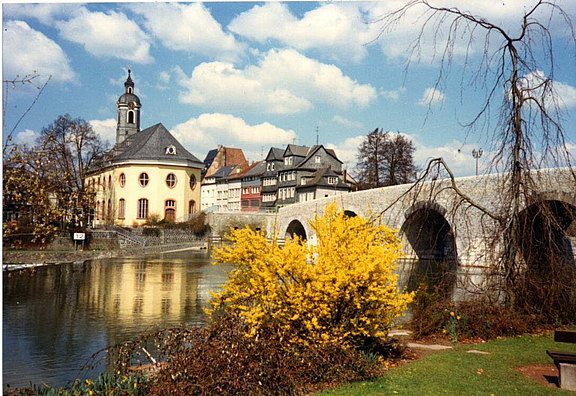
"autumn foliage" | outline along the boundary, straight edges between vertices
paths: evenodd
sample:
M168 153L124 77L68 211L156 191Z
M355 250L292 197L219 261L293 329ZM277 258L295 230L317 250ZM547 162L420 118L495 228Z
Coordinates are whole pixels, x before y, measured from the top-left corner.
M222 291L214 295L212 313L223 311L239 314L247 323L250 336L258 337L262 336L279 338L295 344L308 345L324 345L334 343L352 346L359 346L369 339L385 339L393 320L403 314L412 298L412 294L404 294L398 291L394 264L400 253L400 244L395 232L371 219L348 217L334 203L326 207L324 216L315 218L310 224L319 239L315 247L297 239L287 240L283 247L267 241L264 234L247 229L233 231L230 236L234 245L215 251L215 257L218 263L237 263Z

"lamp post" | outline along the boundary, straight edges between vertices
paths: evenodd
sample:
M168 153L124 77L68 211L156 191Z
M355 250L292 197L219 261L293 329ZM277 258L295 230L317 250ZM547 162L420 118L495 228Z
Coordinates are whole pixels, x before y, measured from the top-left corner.
M472 154L476 161L476 176L478 176L478 163L479 159L482 155L483 154L483 150L481 148L478 150L474 149L472 150Z

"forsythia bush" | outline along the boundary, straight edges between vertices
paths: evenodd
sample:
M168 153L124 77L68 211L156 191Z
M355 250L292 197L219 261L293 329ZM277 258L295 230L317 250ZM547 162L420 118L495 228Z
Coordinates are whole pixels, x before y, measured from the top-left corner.
M239 314L248 323L250 336L271 336L299 344L321 344L338 343L354 346L369 338L385 338L392 321L403 313L412 299L412 294L403 294L398 291L394 264L399 255L400 244L395 232L370 220L359 217L346 217L335 203L327 206L323 217L317 217L310 223L317 235L318 241L317 246L311 246L298 240L287 240L284 248L269 242L263 234L247 229L233 231L231 235L233 246L217 250L215 256L217 263L235 263L236 265L222 291L213 295L211 313L222 310Z

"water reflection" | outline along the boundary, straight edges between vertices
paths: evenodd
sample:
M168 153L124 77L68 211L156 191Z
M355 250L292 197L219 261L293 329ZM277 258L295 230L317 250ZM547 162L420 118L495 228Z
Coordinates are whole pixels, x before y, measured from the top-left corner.
M78 376L78 368L86 362L93 353L109 345L118 343L154 329L186 323L198 324L205 321L203 310L211 291L217 288L227 279L228 267L212 266L206 252L182 252L141 258L120 258L88 261L81 264L69 264L39 268L33 276L27 273L11 277L3 276L3 383L13 386L23 386L43 382L56 386L62 385Z

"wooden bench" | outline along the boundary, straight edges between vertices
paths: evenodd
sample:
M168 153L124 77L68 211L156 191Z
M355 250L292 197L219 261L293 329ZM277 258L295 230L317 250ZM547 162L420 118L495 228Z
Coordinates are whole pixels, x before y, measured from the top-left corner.
M558 370L559 374L559 384L562 389L576 390L576 353L568 352L547 350L547 354L553 359L554 363ZM557 330L554 334L554 342L572 343L576 343L576 330Z

